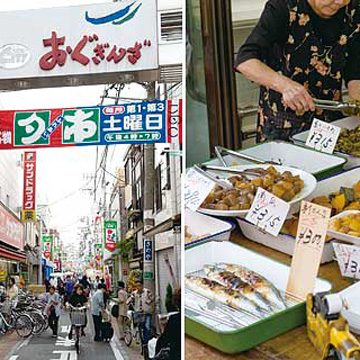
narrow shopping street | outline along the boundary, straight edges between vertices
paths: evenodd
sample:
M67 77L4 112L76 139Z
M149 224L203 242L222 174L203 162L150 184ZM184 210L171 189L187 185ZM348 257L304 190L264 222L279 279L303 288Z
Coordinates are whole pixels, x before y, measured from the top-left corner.
M122 342L118 340L117 328L114 323L115 334L113 338L110 342L93 342L94 335L92 319L88 317L88 324L86 330L86 336L81 338L81 351L79 355L76 354L73 340L69 340L68 336L70 327L70 320L67 312L63 312L59 322L59 329L57 338L52 338L50 329L38 336L34 335L24 340L14 341L14 334L9 335L0 340L0 350L6 346L6 338L10 337L12 348L2 352L3 357L0 359L9 360L75 360L79 359L94 360L138 360L142 359L138 349L134 344L130 349Z

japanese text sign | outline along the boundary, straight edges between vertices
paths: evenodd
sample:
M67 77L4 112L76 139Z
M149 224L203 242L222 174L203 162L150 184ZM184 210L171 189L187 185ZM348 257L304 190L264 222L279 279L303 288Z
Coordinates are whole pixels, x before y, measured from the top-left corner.
M144 74L143 81L156 80L158 66L157 17L156 0L124 0L124 1L78 6L41 9L0 13L0 27L2 34L0 41L0 88L15 88L57 86L102 83L110 82L109 77L121 73L134 74L140 71Z
M333 246L340 269L342 276L353 278L360 279L360 247L352 245L337 243L333 243Z
M308 293L313 291L323 251L327 232L331 209L314 204L309 202L303 201L301 205L299 223L297 231L296 241L287 288L287 293L292 296L298 299L305 300Z
M35 222L36 220L35 206L36 194L36 152L24 152L24 173L23 196L23 201L22 220L25 222Z
M0 239L5 243L15 247L18 249L23 250L24 246L24 236L23 238L24 231L24 227L20 220L7 210L4 206L0 204Z
M148 239L144 239L144 262L150 262L150 264L153 260L153 241Z
M53 235L44 235L42 236L43 252L43 256L48 260L52 260L53 244Z
M117 221L110 220L108 221L104 221L104 232L105 244L105 248L110 251L114 251L115 250L117 241L118 241L117 236Z
M159 101L143 102L112 106L104 106L77 108L69 108L38 110L10 111L0 111L0 149L14 149L44 147L58 147L82 145L100 145L146 143L165 143L177 139L167 136L168 128L167 124L171 118L171 112L167 110L172 106L170 100L168 101Z
M313 148L322 152L328 153L332 154L336 145L341 129L340 127L325 122L317 119L314 119L306 142L306 146Z
M246 216L246 220L274 236L278 235L290 209L290 205L288 203L263 189L262 188L258 188L256 195L249 211Z
M186 178L184 188L184 196L185 206L195 212L203 202L214 187L214 182L200 174L199 172L194 169L189 169L186 174Z

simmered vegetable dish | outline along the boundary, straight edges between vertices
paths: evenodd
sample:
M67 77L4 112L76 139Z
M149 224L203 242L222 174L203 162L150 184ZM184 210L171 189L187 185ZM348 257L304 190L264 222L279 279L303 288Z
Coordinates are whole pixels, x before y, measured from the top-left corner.
M251 169L251 172L255 172L259 174L259 177L253 178L248 178L240 176L234 176L227 179L233 184L234 189L226 190L217 185L211 193L210 193L201 206L204 208L218 210L248 210L251 206L257 190L260 187L272 193L276 196L286 201L292 200L304 187L304 182L299 175L293 176L289 170L282 173L278 172L272 165L269 168L265 169L261 168Z
M345 216L333 219L330 222L329 229L334 231L339 232L356 237L360 237L360 213L356 213L358 214L349 214Z

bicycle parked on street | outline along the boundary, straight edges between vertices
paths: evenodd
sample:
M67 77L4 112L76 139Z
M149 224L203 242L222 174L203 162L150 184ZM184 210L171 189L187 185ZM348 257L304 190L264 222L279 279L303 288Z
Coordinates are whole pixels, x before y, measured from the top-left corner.
M84 326L85 326L86 322L86 312L87 308L86 306L76 307L75 307L70 304L69 303L70 308L71 330L73 334L75 331L75 346L77 354L81 353L80 352L80 339L82 331L81 331Z
M144 357L144 359L148 360L148 351L147 346L144 342L145 317L145 312L136 312L132 310L128 310L127 315L124 321L124 340L126 344L129 348L134 340L141 348L141 353Z

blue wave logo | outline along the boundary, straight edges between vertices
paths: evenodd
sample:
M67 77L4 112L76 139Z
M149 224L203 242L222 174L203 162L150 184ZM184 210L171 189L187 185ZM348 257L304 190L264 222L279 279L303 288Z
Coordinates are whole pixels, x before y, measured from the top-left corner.
M126 7L106 16L98 18L90 17L88 11L85 12L85 20L94 25L100 25L112 22L113 25L120 25L130 20L135 17L135 16L142 4L141 2L137 7L133 7L133 5L137 2L135 1Z

